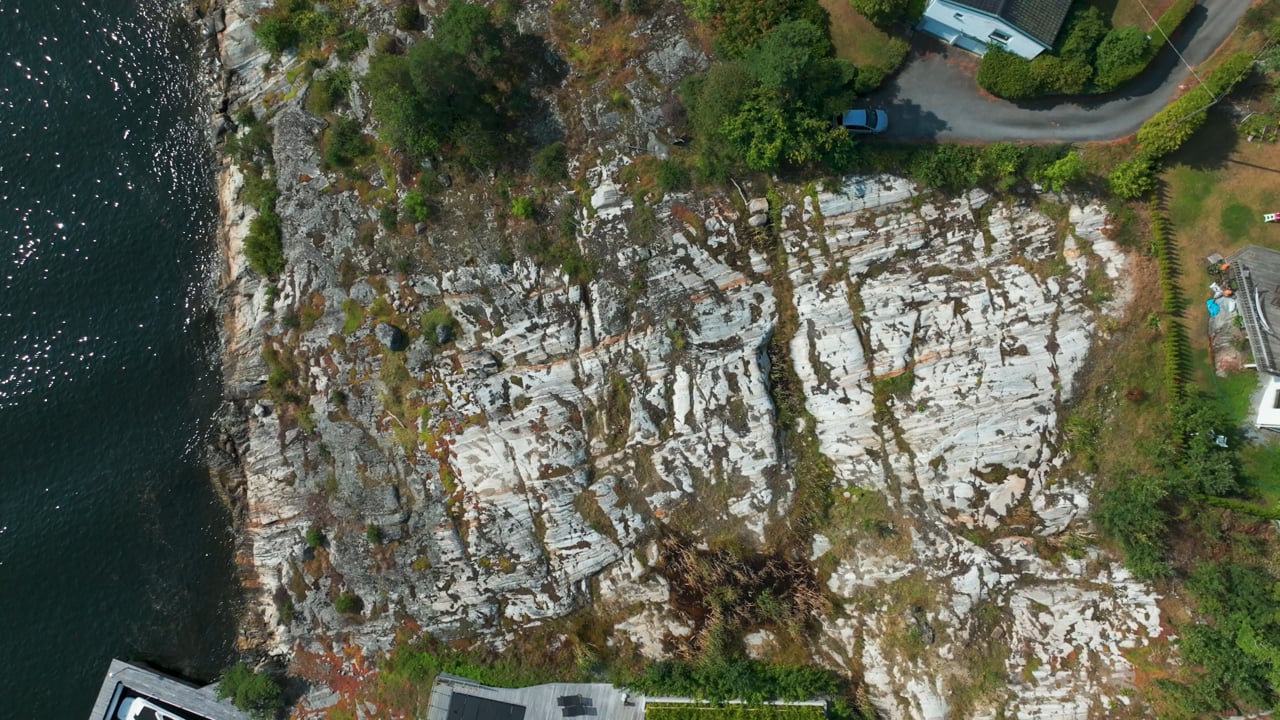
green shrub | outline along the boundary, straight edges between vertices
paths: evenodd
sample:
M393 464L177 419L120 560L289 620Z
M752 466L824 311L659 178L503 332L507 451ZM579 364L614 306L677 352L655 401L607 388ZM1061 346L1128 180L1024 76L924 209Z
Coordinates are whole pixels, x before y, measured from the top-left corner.
M431 214L431 208L422 192L416 188L407 192L402 202L403 210L411 222L424 222L430 218Z
M372 150L372 146L364 135L362 128L357 121L343 116L335 116L325 136L325 160L330 167L353 168L357 160L368 155Z
M849 0L855 9L873 23L879 26L889 25L902 19L907 8L907 4L901 0Z
M270 128L265 122L261 122L254 118L251 108L247 108L247 113L243 111L237 121L241 128L237 134L227 137L224 146L224 150L229 156L242 163L256 162L261 158L270 158L272 151L272 133Z
M1138 130L1137 137L1144 154L1153 160L1158 159L1182 146L1204 122L1208 108L1229 93L1239 81L1247 75L1253 64L1253 55L1246 51L1228 57L1204 77L1203 83L1172 102L1142 125Z
M1055 54L1065 60L1080 61L1089 65L1093 64L1095 48L1108 32L1108 23L1100 10L1092 4L1076 3L1064 24L1064 28L1060 33L1060 39L1054 50Z
M1036 85L1036 94L1061 94L1065 95L1078 94L1085 91L1094 72L1092 67L1080 59L1064 59L1048 53L1042 53L1030 62L1030 73Z
M342 614L357 614L361 612L363 608L363 603L360 597L354 593L344 592L336 596L333 603L334 610Z
M342 308L344 315L344 320L342 331L345 334L350 334L356 331L363 324L365 317L365 311L358 301L348 297L342 304Z
M438 346L437 338L438 336L437 329L443 326L448 327L450 335L456 335L459 325L446 305L441 304L422 314L421 325L423 334L433 346Z
M273 717L284 705L280 686L270 675L254 672L246 663L238 663L225 670L219 680L217 688L217 699L230 699L235 706L257 718L263 719Z
M567 179L567 162L566 149L563 142L554 142L540 148L533 158L533 166L535 175L540 181L551 182Z
M982 58L977 75L977 84L998 97L1009 99L1018 99L1032 97L1039 93L1039 85L1031 69L1031 62L1013 53L998 47L991 47Z
M840 686L839 678L829 670L808 666L775 665L754 660L717 656L698 664L690 664L678 661L661 661L649 665L640 676L628 680L625 685L631 689L651 695L681 696L718 701L738 699L758 703L776 700L807 700L836 693Z
M363 85L371 97L371 108L385 143L419 157L438 154L443 147L453 150L457 159L481 170L491 169L510 158L521 139L513 118L531 102L528 92L528 63L511 58L509 62L496 62L499 55L506 51L502 35L482 7L458 0L452 0L438 22L434 37L418 40L404 56L381 51L372 58Z
M1153 57L1166 45L1166 36L1171 36L1182 23L1194 7L1198 4L1199 0L1177 0L1160 16L1149 34L1149 56Z
M678 161L668 159L659 161L656 172L656 182L659 190L664 193L687 190L690 184L690 178L688 170Z
M326 543L326 537L322 530L315 527L307 528L305 535L305 541L307 546L314 549L321 547Z
M266 14L254 26L254 33L260 46L268 52L277 55L295 46L298 41L298 33L287 17L275 14Z
M1155 169L1153 161L1145 156L1140 155L1134 158L1118 163L1111 171L1108 176L1109 187L1114 194L1124 199L1135 199L1150 193L1155 187Z
M273 207L263 207L250 223L250 229L244 241L244 254L253 270L260 275L271 277L277 276L284 268L285 264L283 254L280 219Z
M1126 26L1112 29L1103 39L1096 49L1094 83L1101 90L1111 90L1140 73L1146 67L1152 56L1146 33L1142 29L1135 26Z
M340 27L339 18L331 11L310 9L292 14L290 19L297 32L297 49L302 50L317 49L328 40L337 36Z
M1086 171L1086 167L1083 159L1079 152L1071 151L1043 170L1040 175L1040 180L1055 192L1060 192L1069 184L1084 178Z
M370 523L366 525L365 531L366 539L372 544L376 545L381 544L383 538L383 534L380 528L375 524Z
M244 181L240 193L240 199L245 203L260 210L264 208L273 208L278 197L279 191L272 176L255 165L248 165L243 175Z
M403 2L396 8L394 21L395 25L398 29L408 31L418 29L421 19L421 15L416 2L412 1Z
M957 145L921 146L917 151L908 169L912 178L930 187L946 191L959 191L973 186L977 181L978 160L982 152L978 147Z
M349 28L339 33L335 53L340 61L349 62L360 52L368 48L368 34L358 28Z
M529 219L533 217L535 210L535 205L532 197L523 195L512 198L510 208L510 213L515 217L523 219Z
M391 203L386 203L380 207L379 212L380 223L385 230L390 231L395 231L397 227L398 213L396 206Z
M1092 515L1100 530L1119 545L1124 554L1125 563L1138 577L1152 579L1166 575L1169 569L1163 559L1168 521L1167 514L1160 505L1167 494L1166 486L1159 479L1147 476L1135 476L1121 479L1104 489Z

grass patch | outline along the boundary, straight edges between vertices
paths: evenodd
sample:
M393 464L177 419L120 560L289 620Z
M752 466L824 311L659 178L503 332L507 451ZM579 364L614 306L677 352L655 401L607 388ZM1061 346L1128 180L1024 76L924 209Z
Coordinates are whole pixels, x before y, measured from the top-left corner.
M1280 448L1270 444L1254 443L1246 446L1240 450L1242 476L1253 491L1258 495L1262 505L1271 508L1280 507Z
M1258 213L1248 206L1239 202L1235 202L1222 209L1220 220L1220 228L1233 240L1240 240L1246 237L1252 228L1259 223Z
M344 321L342 330L344 334L350 334L356 331L360 327L364 320L365 313L363 308L358 302L353 299L348 299L343 302L342 307L344 315Z
M1178 188L1177 192L1171 194L1169 211L1171 219L1176 227L1181 228L1198 221L1203 213L1205 201L1216 187L1218 180L1217 173L1195 169L1185 166L1180 166L1169 171L1169 180Z
M853 8L849 0L818 0L831 18L830 33L836 56L851 62L859 68L858 92L869 91L877 86L904 61L908 50L907 44L901 39L886 33Z
M1245 371L1232 374L1224 378L1214 375L1210 372L1210 383L1215 393L1226 409L1234 422L1242 424L1248 419L1251 398L1258 386L1258 375L1252 371Z
M1104 14L1109 16L1113 27L1117 27L1125 25L1134 25L1147 30L1153 27L1152 17L1157 18L1176 2L1173 0L1091 0L1090 4L1099 8ZM1147 11L1151 12L1149 17Z
M892 59L893 53L890 48L893 38L852 7L850 0L819 0L831 19L831 34L836 56L850 61L859 66L882 64Z

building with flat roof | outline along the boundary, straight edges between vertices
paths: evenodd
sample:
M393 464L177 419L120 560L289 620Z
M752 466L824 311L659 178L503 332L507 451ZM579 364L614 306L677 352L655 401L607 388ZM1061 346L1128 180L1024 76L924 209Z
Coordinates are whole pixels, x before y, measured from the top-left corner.
M112 660L88 720L250 720L249 716L228 703L217 699L213 686L197 687L160 673L117 660Z

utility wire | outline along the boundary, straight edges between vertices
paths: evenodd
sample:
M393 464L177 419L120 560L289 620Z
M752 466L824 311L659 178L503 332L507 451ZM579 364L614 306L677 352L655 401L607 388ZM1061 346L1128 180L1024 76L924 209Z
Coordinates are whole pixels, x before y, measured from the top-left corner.
M1173 51L1200 85L1204 85L1203 81L1192 66L1178 50L1169 38L1167 34L1159 24L1158 20L1154 18L1142 0L1137 0L1139 5L1147 16L1155 28L1164 38L1165 42ZM1211 91L1211 96L1215 97L1214 102L1218 100Z

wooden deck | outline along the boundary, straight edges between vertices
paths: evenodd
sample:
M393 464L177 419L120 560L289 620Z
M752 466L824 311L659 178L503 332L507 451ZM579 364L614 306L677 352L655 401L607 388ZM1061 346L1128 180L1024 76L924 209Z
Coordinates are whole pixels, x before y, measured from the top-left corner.
M576 696L582 700L576 704L584 712L568 717L586 720L642 720L644 713L643 696L633 696L609 684L554 683L514 689L491 688L457 676L442 674L436 680L426 720L447 720L449 705L454 692L495 700L525 707L524 720L566 720L565 710L559 699Z
M157 702L161 707L168 707L187 720L250 720L248 716L228 703L218 701L211 687L198 688L165 675L117 660L112 660L88 720L114 720L114 714L123 698L138 696Z

